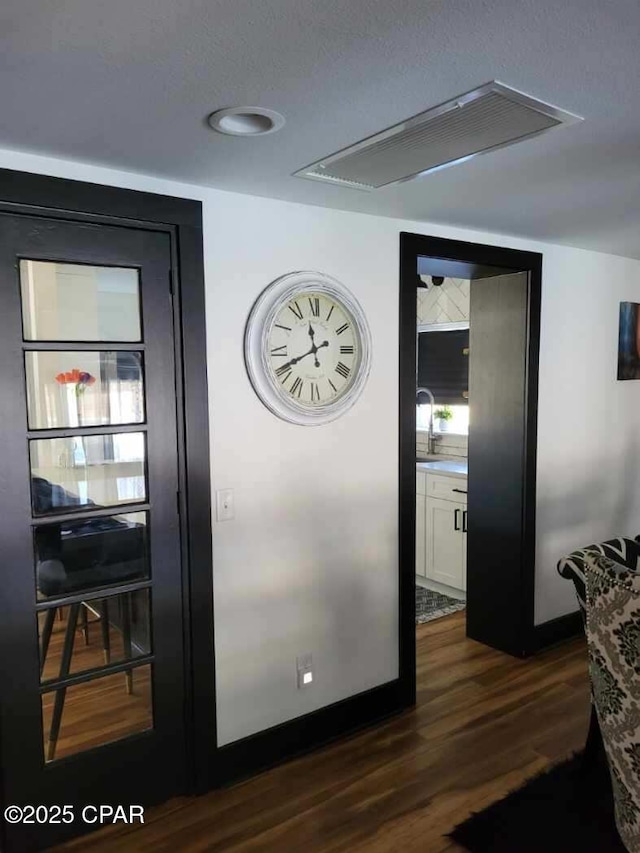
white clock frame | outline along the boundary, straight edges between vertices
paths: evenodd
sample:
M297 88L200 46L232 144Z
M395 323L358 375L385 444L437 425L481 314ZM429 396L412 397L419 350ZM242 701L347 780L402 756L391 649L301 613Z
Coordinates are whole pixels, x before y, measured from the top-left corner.
M246 368L252 385L257 395L269 410L282 419L295 424L306 426L321 425L337 419L353 406L363 389L369 374L371 362L371 336L365 314L353 294L339 281L325 274L314 271L299 271L283 275L267 286L252 307L245 330L244 348ZM353 326L359 342L359 357L354 369L354 379L338 399L319 405L312 406L292 399L275 380L270 369L268 357L268 345L271 328L279 311L294 297L310 293L325 293L343 306L346 313L353 321Z

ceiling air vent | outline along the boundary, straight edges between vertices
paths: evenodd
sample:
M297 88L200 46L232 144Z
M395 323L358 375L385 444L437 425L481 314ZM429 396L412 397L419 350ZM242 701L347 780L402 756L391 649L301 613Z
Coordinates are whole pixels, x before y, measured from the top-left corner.
M494 81L413 117L293 173L297 176L367 191L403 181L467 160L476 155L518 142L558 126L581 121L580 117L537 100L502 84Z

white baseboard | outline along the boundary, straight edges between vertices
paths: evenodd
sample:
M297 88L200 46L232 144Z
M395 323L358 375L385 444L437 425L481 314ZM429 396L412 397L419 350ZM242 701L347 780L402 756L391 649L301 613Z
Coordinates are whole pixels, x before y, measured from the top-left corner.
M416 584L420 586L449 596L461 600L466 600L466 593L462 590L457 589L449 586L418 575L416 575Z

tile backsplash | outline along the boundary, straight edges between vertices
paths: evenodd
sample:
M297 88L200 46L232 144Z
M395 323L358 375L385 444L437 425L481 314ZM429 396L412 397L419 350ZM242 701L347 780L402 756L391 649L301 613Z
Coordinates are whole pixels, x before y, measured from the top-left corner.
M468 455L468 436L456 434L435 433L435 453L443 456L458 457L462 457L466 458ZM416 452L417 456L425 456L428 452L428 432L424 430L416 430Z
M417 288L417 325L469 321L470 292L470 281L456 278L445 278L441 286L437 287L430 285L426 288ZM428 283L430 279L429 275L422 278Z

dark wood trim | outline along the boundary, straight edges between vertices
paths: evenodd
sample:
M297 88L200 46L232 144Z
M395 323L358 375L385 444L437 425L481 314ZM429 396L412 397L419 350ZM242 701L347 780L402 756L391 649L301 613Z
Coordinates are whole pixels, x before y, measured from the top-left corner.
M11 212L34 214L33 208L40 208L48 211L47 215L55 210L69 214L72 219L79 213L106 217L110 219L134 220L140 223L161 223L175 226L179 228L186 226L202 230L201 203L197 201L126 189L5 169L0 169L0 195L5 209Z
M529 641L534 631L535 611L536 510L537 446L537 426L539 379L540 332L541 314L542 274L543 255L535 253L526 253L529 257L528 261L529 279L529 298L527 322L528 334L526 361L526 379L524 458L525 481L523 490L522 591L523 657L536 651L535 641Z
M399 588L399 677L409 701L414 705L416 700L415 580L416 495L416 423L415 416L417 351L416 346L417 308L416 294L417 246L411 235L400 233L399 338Z
M522 543L522 554L514 554L514 570L519 572L519 597L512 605L520 611L519 630L503 650L516 656L525 656L534 652L537 646L534 629L535 535L537 426L538 368L539 353L542 257L539 253L402 232L400 236L400 306L399 329L400 338L399 381L399 514L400 533L399 556L400 608L400 677L407 695L415 695L415 447L416 277L419 257L467 264L471 268L485 267L505 272L528 271L528 283L526 327L526 387L524 443L522 454L523 508L520 528L516 533Z
M192 648L185 663L187 703L185 711L188 732L192 734L188 747L191 769L190 791L201 791L206 788L216 747L215 668L214 649L211 505L206 347L202 213L202 204L197 201L4 169L0 169L0 212L45 216L73 221L99 223L167 232L170 237L172 250L172 276L179 405L178 409L180 502L183 557L185 645Z
M579 636L584 634L584 630L581 613L576 611L535 626L533 630L533 639L531 651L536 652L574 637Z
M178 231L179 292L174 291L174 308L180 320L180 338L182 349L182 373L180 380L184 405L183 416L179 421L179 430L184 442L183 464L180 471L182 523L190 533L184 541L186 548L186 563L191 569L185 575L184 606L190 617L183 622L190 634L185 644L191 655L192 690L187 701L191 702L190 717L193 722L193 737L190 743L198 748L193 758L193 793L207 791L211 765L216 762L217 732L215 678L211 492L206 329L205 287L184 287L184 281L204 281L203 237L201 223L198 227L184 226Z
M211 787L223 786L252 775L271 766L279 764L316 749L332 741L373 725L390 716L397 714L407 706L405 692L399 679L385 684L225 746L219 748L211 780Z

